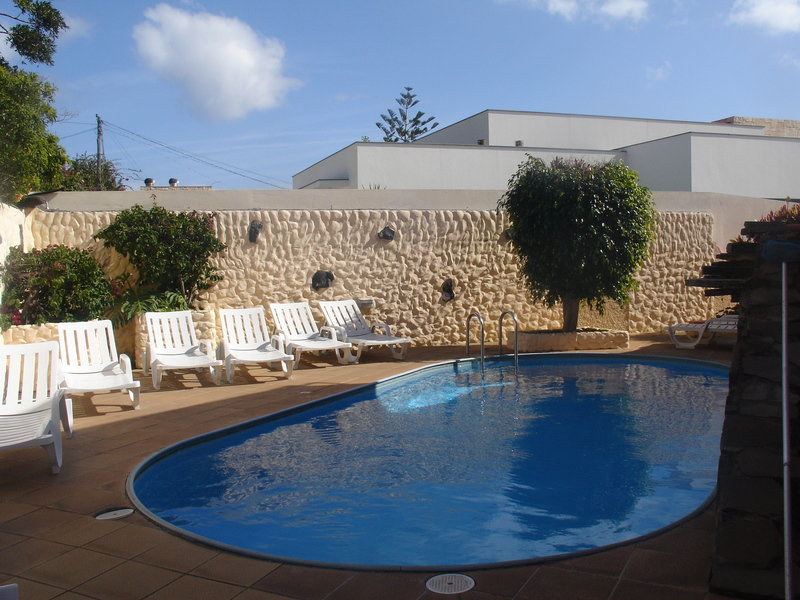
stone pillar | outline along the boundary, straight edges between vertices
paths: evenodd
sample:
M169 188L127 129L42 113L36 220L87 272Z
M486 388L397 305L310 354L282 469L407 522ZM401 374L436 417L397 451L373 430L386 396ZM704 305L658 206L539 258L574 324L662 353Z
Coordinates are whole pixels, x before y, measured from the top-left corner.
M782 433L781 306L781 265L761 260L760 253L755 257L753 276L744 282L740 292L741 312L738 338L731 367L730 389L722 435L718 482L718 516L715 554L711 576L712 590L739 596L762 598L784 598ZM788 264L788 275L790 308L789 315L791 429L794 437L792 487L794 522L800 512L800 487L797 473L800 438L797 434L798 397L800 392L800 270L798 264ZM800 532L794 531L795 547L800 539Z

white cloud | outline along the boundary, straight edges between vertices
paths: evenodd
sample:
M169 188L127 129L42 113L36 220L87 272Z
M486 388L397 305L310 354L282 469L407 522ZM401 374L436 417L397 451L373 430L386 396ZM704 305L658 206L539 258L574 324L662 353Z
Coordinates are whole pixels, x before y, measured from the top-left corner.
M149 67L164 79L178 84L193 109L208 117L227 120L241 118L252 111L269 109L281 104L287 92L298 86L300 82L283 76L284 47L278 40L261 36L245 23L237 19L224 17L204 12L188 12L163 3L144 12L147 20L135 26L133 32L139 55Z
M666 80L670 77L672 70L672 66L669 61L665 61L658 67L648 67L646 70L647 81L652 82L658 82Z
M767 30L773 33L789 33L800 32L800 0L736 0L731 11L730 18L731 22L739 24L756 26Z
M64 18L68 28L58 35L59 42L64 41L69 41L78 38L89 38L92 30L92 26L89 21L81 17L78 17L62 11L62 15Z
M536 10L544 10L549 13L557 15L569 20L573 20L579 17L605 17L617 20L625 20L640 21L647 16L650 0L509 0L521 2Z
M599 12L616 19L630 19L636 21L640 21L646 17L649 3L645 0L608 0L599 5Z

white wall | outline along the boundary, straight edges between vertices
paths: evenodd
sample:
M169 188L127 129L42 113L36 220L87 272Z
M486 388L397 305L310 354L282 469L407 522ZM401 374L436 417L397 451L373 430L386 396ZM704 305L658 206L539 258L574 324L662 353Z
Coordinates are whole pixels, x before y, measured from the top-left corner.
M421 139L414 143L476 144L477 138L488 138L487 143L493 146L514 146L517 140L523 140L523 147L611 150L630 145L689 132L707 132L711 133L757 135L762 132L762 127L725 124L598 116L502 111L486 111ZM476 126L485 116L488 121L488 135L480 133Z
M631 146L625 149L625 162L628 166L639 174L640 183L652 190L687 191L692 191L691 139L689 135L680 135Z
M695 134L691 136L692 142L692 190L699 192L713 192L781 199L788 197L796 199L800 198L800 138L790 138L735 136L719 136Z

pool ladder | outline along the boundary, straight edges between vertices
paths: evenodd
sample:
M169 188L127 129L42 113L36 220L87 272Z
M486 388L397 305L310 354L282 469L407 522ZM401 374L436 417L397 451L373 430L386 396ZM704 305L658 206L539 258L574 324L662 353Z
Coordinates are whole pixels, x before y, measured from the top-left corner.
M481 369L484 369L485 355L485 327L484 320L480 313L476 312L471 312L467 318L466 323L466 354L470 357L470 325L473 318L477 319L479 324L480 342L480 361ZM515 332L514 347L514 360L515 370L518 369L518 342L519 324L514 312L510 310L506 310L500 314L498 322L498 339L499 345L498 350L498 354L502 351L503 339L503 333L502 329L503 321L506 316L510 316L514 323Z

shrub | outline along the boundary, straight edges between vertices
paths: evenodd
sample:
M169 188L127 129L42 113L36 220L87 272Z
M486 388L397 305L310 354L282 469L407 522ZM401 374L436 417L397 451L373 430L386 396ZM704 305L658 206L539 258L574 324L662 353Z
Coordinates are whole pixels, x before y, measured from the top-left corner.
M12 248L2 269L2 280L5 286L0 309L0 327L5 330L11 325L88 320L101 317L110 306L114 295L114 290L99 264L88 251L55 244L46 248L25 253L18 247Z
M223 278L209 262L210 256L227 248L217 237L213 230L214 215L195 212L172 212L154 204L148 211L138 204L119 213L111 224L96 234L95 238L103 240L106 247L111 247L121 254L125 255L138 272L138 279L126 295L129 305L128 313L137 314L138 306L147 306L151 300L157 305L176 306L174 295L179 293L188 307L194 304L200 291L208 289Z

